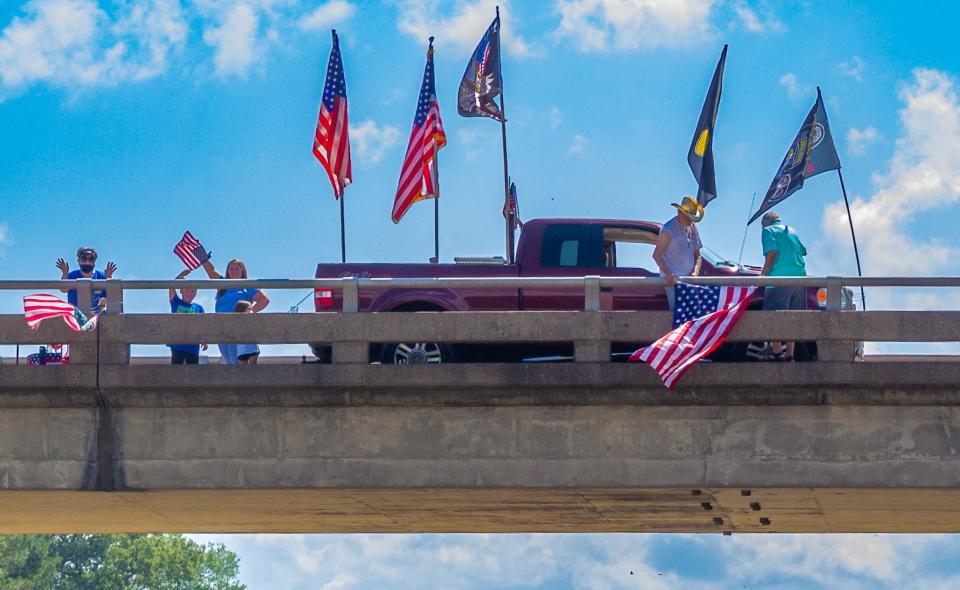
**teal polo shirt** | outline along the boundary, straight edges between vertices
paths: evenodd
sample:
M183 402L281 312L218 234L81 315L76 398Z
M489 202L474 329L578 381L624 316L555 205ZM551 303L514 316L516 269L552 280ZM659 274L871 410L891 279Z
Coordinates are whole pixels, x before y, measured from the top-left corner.
M777 221L762 230L762 245L764 258L770 251L776 251L777 255L768 276L806 276L804 257L807 252L798 235L781 221Z

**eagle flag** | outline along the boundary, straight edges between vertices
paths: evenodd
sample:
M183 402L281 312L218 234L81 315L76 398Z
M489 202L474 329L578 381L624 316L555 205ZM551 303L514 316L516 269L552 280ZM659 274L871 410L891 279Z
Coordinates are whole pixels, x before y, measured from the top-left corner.
M675 289L675 299L673 329L655 342L634 352L628 360L632 362L645 362L656 370L665 386L673 390L681 377L702 358L710 354L724 342L748 306L756 287L700 286L677 282Z
M489 117L502 122L504 117L494 98L502 92L502 81L500 69L500 19L498 10L497 15L485 33L471 56L459 88L458 97L458 113L465 117Z
M394 223L398 223L410 207L420 200L439 197L437 158L438 151L447 144L436 95L432 37L431 38L417 108L396 194L391 217Z
M806 179L826 171L837 170L841 167L829 126L819 87L816 101L803 123L781 164L758 210L748 221L748 226L765 212L784 200L802 187Z
M704 207L717 196L713 149L712 145L718 111L722 90L722 81L728 45L724 45L720 59L718 63L706 97L688 153L688 163L698 184L697 202Z
M346 186L352 182L352 174L348 126L348 112L345 80L337 33L333 29L332 34L333 41L313 145L313 153L326 171L330 179L336 200L341 197Z

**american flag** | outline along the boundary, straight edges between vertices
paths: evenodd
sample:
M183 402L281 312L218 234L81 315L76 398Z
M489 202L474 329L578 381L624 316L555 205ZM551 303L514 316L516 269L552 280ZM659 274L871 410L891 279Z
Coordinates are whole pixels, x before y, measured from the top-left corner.
M513 228L522 228L523 224L519 215L519 208L515 183L511 182L509 190L509 198L503 208L502 213L505 219L510 220L509 214L513 216Z
M330 55L318 122L314 138L313 153L327 172L334 190L334 195L337 200L342 196L344 188L352 182L352 175L348 129L348 113L345 81L337 34L335 29L332 33L333 45Z
M200 242L187 230L181 239L176 245L173 251L184 263L188 269L193 270L200 267L205 261L209 259L209 255L205 250Z
M634 362L646 362L657 371L665 386L672 390L686 371L722 344L748 306L756 287L702 286L676 283L673 329L654 343L633 353L628 360Z
M417 202L429 198L439 198L437 162L437 152L446 145L446 138L443 127L436 95L432 41L427 53L427 59L416 112L391 216L394 223L398 223L412 205Z
M82 331L76 313L76 307L54 296L45 294L35 294L24 297L24 314L29 329L36 330L39 324L46 319L61 317L70 328L75 331Z

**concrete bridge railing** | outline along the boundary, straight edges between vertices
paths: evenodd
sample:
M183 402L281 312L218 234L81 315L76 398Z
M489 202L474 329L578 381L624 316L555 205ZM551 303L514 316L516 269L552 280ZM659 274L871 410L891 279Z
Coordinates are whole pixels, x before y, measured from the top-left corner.
M858 311L748 312L730 337L736 341L781 339L819 342L817 363L704 363L693 368L674 392L666 391L648 365L609 362L611 342L654 340L669 328L668 312L335 313L190 315L117 313L122 292L112 283L112 302L96 332L73 333L56 320L31 333L20 314L0 316L0 344L62 342L73 345L72 365L57 367L0 365L0 533L127 532L697 531L701 532L960 531L960 448L960 362L881 362L853 359L851 341L946 342L960 340L960 311ZM490 363L405 366L368 364L369 343L412 340L447 342L573 342L576 363ZM131 363L130 346L174 341L290 343L330 342L334 363L242 366L166 366ZM142 288L233 286L233 282L156 281ZM64 284L52 281L18 288L49 291ZM294 288L314 288L327 282L303 281ZM278 283L257 282L261 288L278 289Z

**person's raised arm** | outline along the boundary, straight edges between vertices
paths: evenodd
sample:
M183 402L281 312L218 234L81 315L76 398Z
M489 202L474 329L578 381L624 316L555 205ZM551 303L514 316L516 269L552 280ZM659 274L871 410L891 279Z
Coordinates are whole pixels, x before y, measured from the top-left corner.
M263 291L257 291L256 295L253 298L253 302L252 311L256 313L261 311L269 305L269 298L265 295Z
M183 269L175 278L176 280L183 279L192 271L189 269ZM176 296L176 289L172 287L169 290L169 300L173 300Z
M670 234L661 229L655 249L652 256L655 262L667 280L669 286L676 284L676 278L670 270L663 258L663 253L669 245L671 238Z
M212 262L208 259L209 260L204 261L202 265L204 269L207 273L209 278L214 279L219 279L223 278L221 274L216 270Z
M69 264L63 258L59 258L56 262L56 267L62 272L61 280L67 280L69 272ZM67 292L71 290L67 288L61 288L60 291L63 292Z

